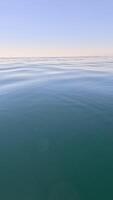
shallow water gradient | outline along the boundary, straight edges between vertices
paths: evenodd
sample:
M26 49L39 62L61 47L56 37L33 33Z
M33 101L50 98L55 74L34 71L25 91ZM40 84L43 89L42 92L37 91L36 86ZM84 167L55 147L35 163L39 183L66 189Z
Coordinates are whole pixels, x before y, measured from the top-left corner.
M0 59L0 199L3 200L75 200L113 200L113 57L79 57L75 58L12 58Z

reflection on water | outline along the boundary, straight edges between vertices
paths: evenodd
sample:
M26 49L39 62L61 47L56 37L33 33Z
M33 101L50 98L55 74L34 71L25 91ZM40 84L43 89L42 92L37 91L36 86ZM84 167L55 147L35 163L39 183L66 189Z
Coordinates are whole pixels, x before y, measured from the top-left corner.
M76 58L1 58L0 61L0 189L1 187L0 196L2 200L12 199L23 200L37 200L68 200L88 200L113 199L113 109L113 57L78 57Z

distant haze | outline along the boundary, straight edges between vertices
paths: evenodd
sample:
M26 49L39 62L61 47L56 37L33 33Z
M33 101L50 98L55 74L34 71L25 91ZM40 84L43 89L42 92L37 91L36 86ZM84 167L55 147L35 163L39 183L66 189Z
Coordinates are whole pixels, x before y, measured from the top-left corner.
M57 49L53 48L54 49L44 49L26 48L28 49L20 48L16 48L12 49L11 48L7 49L0 49L0 57L63 57L67 56L71 57L82 56L113 56L113 49L59 49L61 48Z

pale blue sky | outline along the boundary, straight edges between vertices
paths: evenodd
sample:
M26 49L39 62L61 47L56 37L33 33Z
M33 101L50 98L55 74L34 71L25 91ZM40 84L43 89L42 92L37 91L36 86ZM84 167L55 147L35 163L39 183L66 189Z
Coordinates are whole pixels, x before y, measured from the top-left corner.
M54 53L57 57L57 52L61 52L59 54L73 55L77 53L77 50L83 54L85 52L96 51L109 52L111 53L113 49L113 0L1 0L0 3L0 55L8 54L23 55L31 54L31 56L36 55L43 55Z

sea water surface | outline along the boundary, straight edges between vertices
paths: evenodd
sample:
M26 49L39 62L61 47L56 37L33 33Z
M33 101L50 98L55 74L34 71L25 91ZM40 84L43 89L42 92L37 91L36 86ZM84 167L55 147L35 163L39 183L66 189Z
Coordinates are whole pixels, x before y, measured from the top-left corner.
M0 61L0 199L3 200L102 200L113 200L113 57L78 57L74 58L1 58Z

